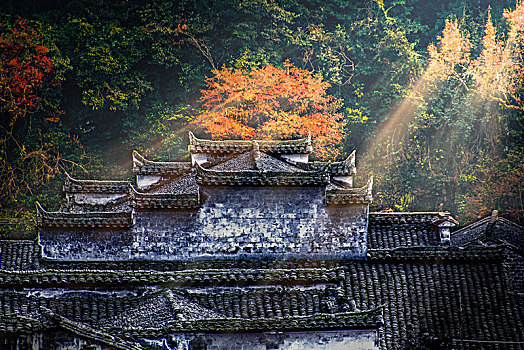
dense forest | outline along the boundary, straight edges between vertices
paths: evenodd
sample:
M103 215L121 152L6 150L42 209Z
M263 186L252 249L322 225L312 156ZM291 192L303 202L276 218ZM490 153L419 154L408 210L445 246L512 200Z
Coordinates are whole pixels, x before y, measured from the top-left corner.
M53 1L3 1L0 5L0 221L3 236L15 234L32 226L36 199L49 208L59 208L65 171L78 178L131 179L131 149L135 149L154 160L182 160L187 156L188 130L202 137L226 138L291 138L310 133L322 150L314 156L326 160L341 159L356 150L359 176L375 175L373 210L422 211L448 210L464 225L497 209L505 217L524 223L524 2L513 0L224 0L209 1L188 0L57 0Z

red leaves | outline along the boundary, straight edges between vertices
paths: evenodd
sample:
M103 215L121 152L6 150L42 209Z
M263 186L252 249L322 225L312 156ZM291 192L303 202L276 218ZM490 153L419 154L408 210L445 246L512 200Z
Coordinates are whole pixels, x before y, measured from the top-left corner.
M292 138L311 134L321 157L334 157L338 154L334 146L341 145L343 128L342 115L336 112L342 105L342 101L326 94L329 84L320 77L286 62L283 69L269 65L261 69L256 69L249 72L227 68L213 71L214 77L208 79L208 89L202 91L201 103L205 111L194 120L215 138L238 137L243 139L260 138Z
M14 124L19 117L23 117L28 113L33 113L41 109L42 103L41 91L47 87L59 85L52 78L51 74L54 64L52 60L48 55L49 49L38 42L42 39L35 29L31 27L26 19L19 18L11 32L0 38L0 97L3 102L0 107L0 111L10 114L10 125Z

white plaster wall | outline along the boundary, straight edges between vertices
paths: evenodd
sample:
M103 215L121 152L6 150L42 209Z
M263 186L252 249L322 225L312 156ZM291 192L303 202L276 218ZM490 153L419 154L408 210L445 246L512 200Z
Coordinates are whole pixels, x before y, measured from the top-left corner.
M333 179L339 181L343 182L350 186L351 187L353 187L353 176L334 176Z
M113 194L91 193L77 193L72 195L67 195L69 201L73 201L73 202L78 204L99 205L106 205L110 203L126 196L125 194Z
M207 160L207 154L203 153L193 153L191 156L192 161L192 165L199 164L199 165L205 163Z
M137 185L138 189L144 190L159 182L162 178L161 176L153 175L137 175L136 177Z
M308 163L309 159L309 154L282 154L281 157L296 163Z

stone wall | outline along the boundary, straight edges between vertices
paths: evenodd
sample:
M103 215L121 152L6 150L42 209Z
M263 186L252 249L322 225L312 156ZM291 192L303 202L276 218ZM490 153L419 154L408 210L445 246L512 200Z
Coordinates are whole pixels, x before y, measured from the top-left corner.
M368 205L325 205L325 187L305 187L201 187L202 206L195 210L168 210L134 211L134 227L128 230L112 231L85 229L53 230L41 229L40 237L45 257L64 260L149 259L165 260L211 256L234 256L254 254L283 254L296 255L325 254L341 254L356 258L364 258L366 253Z

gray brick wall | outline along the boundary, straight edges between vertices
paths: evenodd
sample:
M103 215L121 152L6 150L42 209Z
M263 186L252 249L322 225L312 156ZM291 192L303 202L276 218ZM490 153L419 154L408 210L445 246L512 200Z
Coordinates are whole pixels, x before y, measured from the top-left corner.
M135 224L131 229L118 231L90 230L74 230L62 231L41 229L40 235L45 257L64 260L145 259L165 260L219 255L236 256L243 254L343 254L353 257L364 257L366 253L368 206L364 205L352 205L326 206L323 187L206 187L201 189L205 203L197 210L135 211Z

